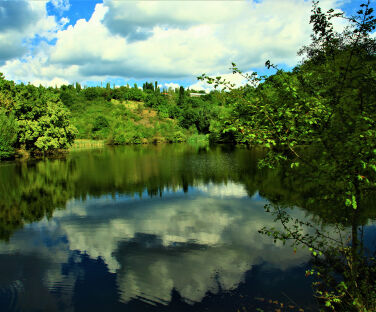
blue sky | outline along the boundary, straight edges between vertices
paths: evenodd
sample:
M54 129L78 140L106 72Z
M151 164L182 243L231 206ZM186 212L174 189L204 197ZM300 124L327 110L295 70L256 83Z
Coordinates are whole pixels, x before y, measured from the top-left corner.
M256 71L262 74L267 74L264 64L267 59L287 70L300 62L296 52L303 45L309 43L311 30L309 23L311 1L299 0L178 1L92 0L0 0L0 58L0 71L9 79L46 85L60 85L78 81L85 85L94 85L109 82L119 85L157 81L164 87L182 85L200 89L207 87L201 82L197 82L196 77L201 74L220 75L238 84L242 83L242 78L230 75L229 66L234 61L243 71ZM332 8L343 11L348 15L354 14L362 0L321 0L320 5L325 9ZM336 27L341 28L343 24L337 22Z

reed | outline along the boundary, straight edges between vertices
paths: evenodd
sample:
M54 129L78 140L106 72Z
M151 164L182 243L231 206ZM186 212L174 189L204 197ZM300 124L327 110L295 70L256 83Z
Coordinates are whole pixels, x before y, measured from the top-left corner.
M70 148L70 150L88 149L95 148L99 148L104 147L105 143L105 141L103 140L99 140L81 139L76 139L75 141Z

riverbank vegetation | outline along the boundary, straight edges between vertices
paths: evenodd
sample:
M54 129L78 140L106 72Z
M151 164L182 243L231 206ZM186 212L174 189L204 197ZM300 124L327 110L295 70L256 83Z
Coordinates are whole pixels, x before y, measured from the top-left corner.
M86 140L97 140L111 145L157 143L192 142L207 142L210 134L216 132L221 119L231 111L230 105L226 100L228 96L226 92L214 91L209 94L202 92L195 92L195 96L191 96L192 90L186 90L182 87L176 89L160 90L156 83L144 83L142 90L136 85L132 87L127 86L113 87L108 84L104 87L83 87L78 83L71 85L64 85L58 88L17 84L1 75L0 80L0 117L3 122L0 140L0 158L8 158L13 156L17 151L26 150L34 154L51 153L71 146L75 139Z

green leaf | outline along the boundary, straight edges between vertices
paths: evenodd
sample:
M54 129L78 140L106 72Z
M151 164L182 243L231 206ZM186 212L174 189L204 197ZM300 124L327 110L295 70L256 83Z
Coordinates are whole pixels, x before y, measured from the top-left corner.
M357 203L355 195L352 195L352 205L353 209L357 209Z

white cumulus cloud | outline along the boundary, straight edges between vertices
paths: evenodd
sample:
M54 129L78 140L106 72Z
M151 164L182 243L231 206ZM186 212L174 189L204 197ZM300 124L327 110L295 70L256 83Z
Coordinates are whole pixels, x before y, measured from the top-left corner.
M233 61L243 70L262 67L266 60L293 66L299 61L296 53L299 48L310 41L311 26L309 22L311 2L298 0L275 1L271 0L255 1L121 1L105 0L102 4L97 4L89 21L82 19L66 28L62 26L68 22L66 18L56 22L54 17L47 17L42 4L30 4L30 7L39 7L44 16L37 24L41 33L57 40L55 45L43 50L42 54L35 53L29 58L22 57L26 52L16 48L19 44L8 37L0 38L0 42L6 43L8 53L15 53L17 62L9 60L9 56L3 58L6 62L0 69L6 76L17 80L26 78L15 73L34 73L30 80L57 79L66 80L71 82L109 78L140 79L168 79L173 82L182 79L191 79L203 73L214 74L224 72ZM326 8L339 6L339 0L325 0L321 4ZM53 0L52 4L65 8L69 7L69 1ZM201 82L190 87L198 90L206 88ZM29 70L36 65L41 69L40 73ZM46 71L54 71L53 76L46 75ZM72 77L73 69L76 76ZM0 58L2 53L0 44Z

